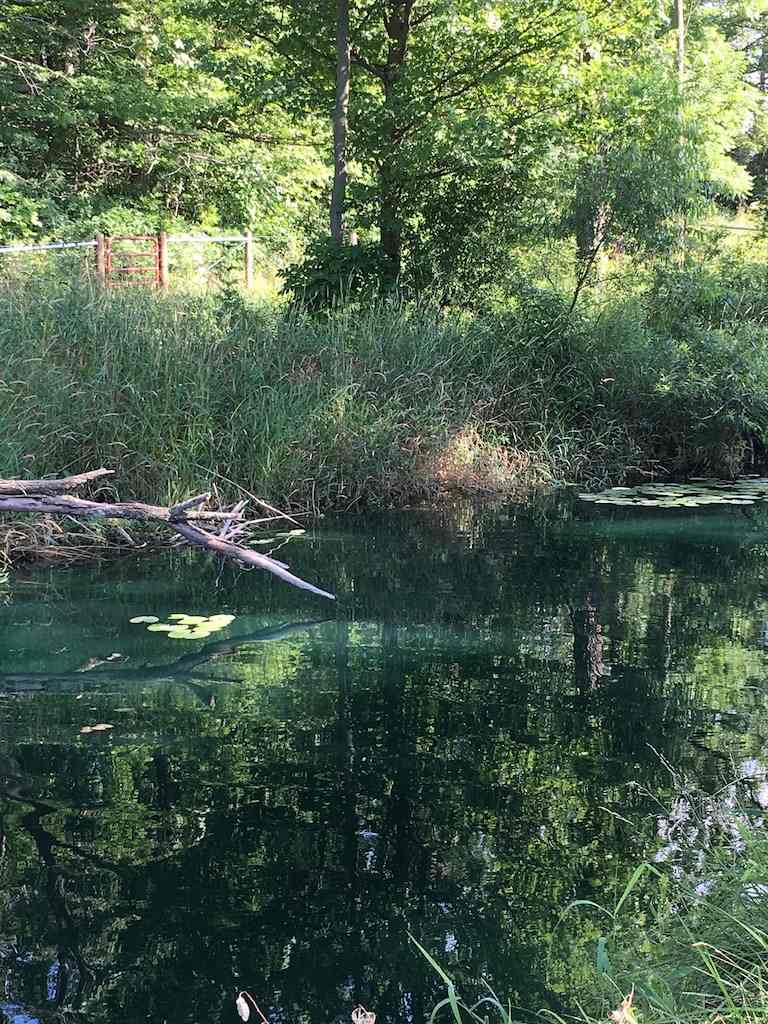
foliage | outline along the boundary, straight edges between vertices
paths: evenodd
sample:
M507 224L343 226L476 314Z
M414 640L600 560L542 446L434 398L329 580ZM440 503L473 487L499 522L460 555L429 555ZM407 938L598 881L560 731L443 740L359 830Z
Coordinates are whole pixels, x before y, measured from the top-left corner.
M633 989L636 993L640 1019L661 1022L721 1019L738 1023L762 1018L767 1010L765 968L768 949L768 888L768 842L765 836L763 811L768 805L768 788L760 759L742 760L736 780L710 793L677 774L674 778L676 796L669 807L660 809L657 819L660 846L653 860L658 864L657 880L644 895L650 912L642 925L628 915L607 947L605 960L590 993L581 993L589 1010L599 1014L599 1006Z
M285 268L281 273L284 283L283 290L291 295L303 307L314 312L332 307L349 299L373 299L395 288L396 276L392 262L382 251L379 243L340 244L328 236L319 238L309 244L301 260Z
M759 158L762 117L750 79L759 65L759 30L765 4L725 0L690 11L683 91L674 68L674 35L665 12L639 2L607 7L592 0L570 0L553 8L549 0L522 7L514 2L391 0L379 7L352 0L348 227L375 233L402 286L477 305L503 292L517 265L515 248L574 233L580 253L590 246L585 238L599 221L602 246L656 252L675 241L674 219L700 210L703 199L741 203L752 186L744 163ZM160 225L252 228L266 264L290 263L326 221L329 169L328 123L335 73L335 3L276 0L248 6L239 0L140 0L128 7L110 0L36 0L5 5L0 29L0 242L154 230ZM372 252L330 272L366 276Z
M475 480L477 486L563 479L591 484L620 483L636 471L725 475L748 471L762 456L768 412L768 348L761 319L708 326L692 318L674 335L654 325L654 296L619 297L573 316L557 291L529 288L511 309L480 315L438 306L387 301L339 307L320 319L299 309L246 303L235 293L189 296L90 291L88 286L12 281L0 290L0 355L6 372L0 385L5 412L0 471L8 477L119 462L131 494L173 497L211 470L280 501L330 507L433 496L439 487ZM46 359L29 362L28 353L45 347Z
M673 774L674 797L668 807L658 803L657 830L660 845L651 863L641 863L630 876L613 908L589 899L575 899L563 909L555 934L569 915L593 916L599 928L590 946L591 964L581 962L587 951L579 944L573 945L564 965L570 982L563 997L573 1009L569 1015L551 1014L559 1022L572 1018L575 1008L584 1024L610 1019L619 1024L643 1022L701 1024L714 1019L739 1024L763 1019L768 1009L768 884L768 848L763 811L768 807L768 773L758 757L741 762L737 779L710 794L678 774ZM432 1018L452 1016L455 1024L494 1019L507 1024L518 1018L485 981L486 993L471 1006L463 1001L452 978L417 941L416 945L446 985L447 997L436 1004Z
M286 149L281 120L265 114L256 121L235 124L238 102L228 83L227 65L238 45L217 39L204 22L187 14L176 0L122 4L107 0L88 5L78 0L41 0L33 5L9 4L0 17L0 243L35 238L87 236L97 230L124 232L153 230L172 220L203 226L252 227L266 252L282 254L289 250L302 222L311 222L318 186L326 174L310 148Z

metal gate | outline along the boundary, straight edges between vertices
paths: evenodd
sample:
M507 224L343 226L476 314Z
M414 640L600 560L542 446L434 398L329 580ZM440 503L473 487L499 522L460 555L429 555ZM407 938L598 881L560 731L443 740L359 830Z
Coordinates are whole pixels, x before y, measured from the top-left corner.
M160 286L163 282L163 271L161 239L153 235L137 235L135 236L108 236L104 238L104 278L107 286L112 287L123 284L138 284Z

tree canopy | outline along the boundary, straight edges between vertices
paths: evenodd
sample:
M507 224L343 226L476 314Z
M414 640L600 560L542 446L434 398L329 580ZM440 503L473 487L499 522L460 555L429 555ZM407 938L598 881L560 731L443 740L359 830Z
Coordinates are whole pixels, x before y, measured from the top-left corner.
M179 221L202 226L250 226L273 255L297 254L307 241L326 234L333 170L332 130L340 62L349 57L343 92L344 136L336 135L336 166L344 168L344 209L336 210L336 239L344 246L352 234L379 247L392 272L413 288L448 279L476 287L502 272L513 245L538 237L574 234L582 257L598 243L653 247L676 215L689 214L705 201L743 202L762 186L767 9L766 0L726 0L687 9L682 35L672 10L643 3L588 0L342 0L200 0L8 0L0 17L0 241L74 236L98 227L113 231Z

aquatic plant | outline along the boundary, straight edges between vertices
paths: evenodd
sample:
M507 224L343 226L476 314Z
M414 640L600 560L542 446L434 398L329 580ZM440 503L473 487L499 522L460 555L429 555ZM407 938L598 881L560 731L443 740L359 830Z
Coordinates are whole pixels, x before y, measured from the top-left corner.
M670 509L699 508L710 506L747 506L768 501L768 477L746 477L732 481L713 479L692 480L686 483L649 483L632 487L616 486L594 493L583 493L578 496L583 501L602 505Z
M576 899L563 910L559 926L575 911L611 924L590 941L591 963L584 965L585 946L578 944L568 947L559 970L560 996L571 1012L532 1011L561 1024L572 1018L591 1024L611 1019L617 1024L751 1024L768 1018L768 826L763 811L768 809L768 765L759 758L747 758L737 765L736 778L711 793L677 773L672 774L677 796L656 815L656 850L651 863L643 862L633 872L612 908L587 899ZM416 945L445 983L448 995L433 1008L431 1020L448 1010L456 1024L488 1024L488 1010L493 1010L504 1024L512 1024L511 1010L492 992L474 1003L466 1003L458 995L454 981L424 948Z
M141 615L135 616L129 620L133 624L146 624L147 631L167 634L170 639L203 639L218 631L226 628L236 619L233 614L219 613L209 616L197 615L182 613L172 613L167 616L168 622L164 623L159 621L158 617L151 615Z

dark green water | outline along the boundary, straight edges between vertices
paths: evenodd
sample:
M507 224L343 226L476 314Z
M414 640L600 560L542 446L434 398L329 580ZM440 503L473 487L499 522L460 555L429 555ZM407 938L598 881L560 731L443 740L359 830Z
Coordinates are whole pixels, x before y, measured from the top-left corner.
M337 607L256 574L223 568L203 554L127 561L94 570L36 571L0 590L0 1009L12 1020L235 1021L234 994L251 990L272 1024L345 1020L359 1001L376 1011L380 1022L421 1022L441 993L439 982L406 938L409 930L470 989L481 974L529 1007L569 1005L556 960L545 963L558 912L575 896L611 902L644 852L654 795L669 795L670 778L659 758L713 780L730 758L761 752L765 746L768 631L768 542L739 515L571 518L568 508L554 501L541 508L328 521L281 552L298 572L341 595ZM210 641L180 642L128 622L132 615L235 613L233 625ZM106 732L80 733L97 722L114 726Z

